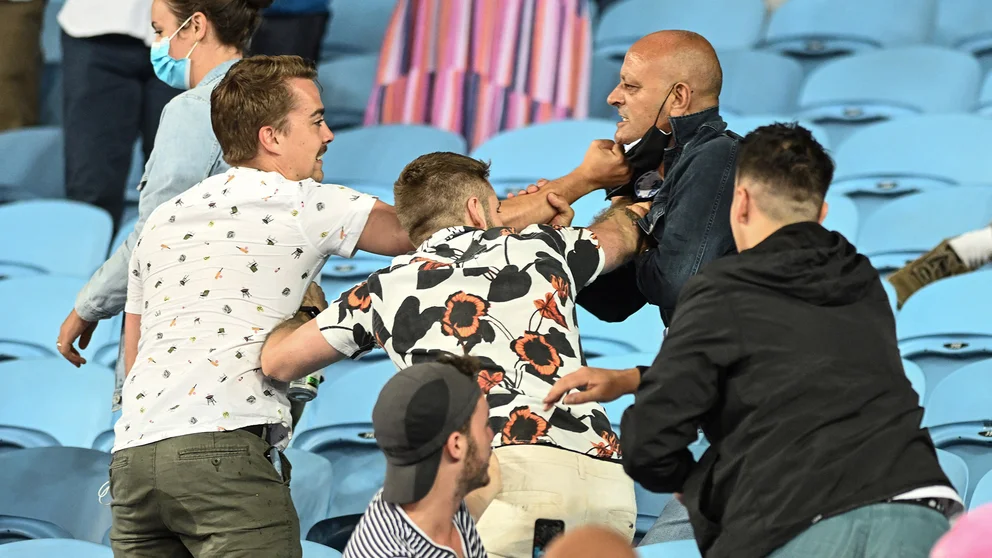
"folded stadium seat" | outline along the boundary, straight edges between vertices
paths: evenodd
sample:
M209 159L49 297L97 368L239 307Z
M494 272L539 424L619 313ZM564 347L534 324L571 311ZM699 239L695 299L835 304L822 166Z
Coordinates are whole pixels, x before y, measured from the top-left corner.
M927 403L932 400L934 391L945 377L958 368L992 356L992 292L992 270L980 270L974 272L938 281L920 290L908 299L897 316L897 331L902 357L918 364L924 372L929 393L925 399Z
M985 0L943 0L937 2L937 14L933 42L969 53L979 58L987 69L992 65L992 11Z
M980 93L978 113L987 116L992 116L992 71L986 77Z
M934 0L790 0L771 13L763 43L765 48L796 57L809 68L826 59L855 52L924 43L928 40L934 16Z
M49 275L41 275L36 277L14 278L0 281L0 307L7 319L0 322L0 355L19 358L38 358L59 356L54 343L63 321L73 306L76 295L85 283L82 279ZM80 352L89 363L97 348L107 343L112 335L119 335L119 331L113 332L103 323L97 327L92 337L90 347Z
M977 60L965 53L941 47L918 45L867 52L829 62L819 67L809 75L799 95L799 116L816 122L828 128L836 146L853 131L870 123L916 114L970 112L976 108L982 73Z
M765 15L765 8L761 0L710 0L694 3L690 6L676 0L624 0L607 7L601 15L595 31L594 42L594 51L622 59L629 47L643 36L662 29L683 29L701 34L717 49L745 49L754 46L759 40Z
M498 196L503 197L543 178L551 180L565 175L579 166L592 141L602 139L612 140L616 131L616 121L601 119L561 120L538 124L503 132L489 139L474 149L469 155L473 158L492 162L490 180ZM606 198L593 192L589 197Z
M976 486L968 505L969 511L974 510L979 507L986 504L992 503L992 472L985 474L979 481Z
M992 186L961 187L941 189L904 196L883 205L864 222L858 244L859 250L871 259L873 265L883 274L895 271L927 252L945 239L986 226L992 219Z
M992 469L992 400L992 358L957 369L933 388L926 406L922 425L928 428L935 445L960 457L967 464L969 484L964 500L966 504L970 501L977 484L974 479L980 479Z
M290 483L291 495L300 523L300 532L305 534L318 522L328 517L332 492L334 485L333 468L327 459L319 455L296 448L288 448L285 453L292 466Z
M326 61L343 55L379 53L397 0L363 0L359 2L352 0L330 0L331 17L323 40L321 60Z
M49 273L88 278L105 260L113 231L113 223L109 214L103 209L79 202L63 200L28 200L10 203L0 206L0 237L8 240L0 255L0 276L15 277Z
M0 132L0 184L7 189L15 190L9 195L20 195L18 199L35 197L50 198L62 198L65 194L63 136L61 128L53 126L23 128Z
M303 553L303 558L339 558L343 555L339 551L324 545L306 540L301 541Z
M952 485L958 493L963 499L968 492L969 482L969 475L968 466L962 458L955 454L938 448L936 452L939 463L943 471L947 476Z
M992 145L992 129L988 119L975 115L953 114L931 114L904 117L868 126L855 132L833 152L836 168L830 192L850 196L858 205L862 225L881 204L906 194L960 185L987 183L992 175L992 157L988 157L987 146Z
M465 154L467 150L465 141L459 134L423 125L380 125L347 130L336 135L324 157L324 184L339 184L376 196L386 203L393 204L393 186L405 166L420 155L441 151Z
M53 524L68 533L67 537L99 544L111 524L110 507L99 502L98 495L104 483L109 480L108 471L111 458L110 454L89 449L69 447L45 447L9 451L0 453L0 519L0 533L13 529L21 539L51 538ZM71 552L60 556L78 556Z
M817 141L827 150L831 152L832 144L826 129L811 121L781 114L775 114L740 116L732 114L724 114L723 117L728 126L729 130L734 132L741 136L745 136L750 132L762 126L778 123L795 123L809 130Z
M321 64L317 67L321 99L325 107L325 120L329 128L334 132L362 125L370 95L374 87L378 66L379 53L343 55Z
M696 541L692 539L684 540L672 541L637 547L635 552L639 558L700 558L701 556Z
M731 50L718 52L723 74L723 86L720 98L721 111L740 115L759 114L791 114L796 110L798 97L804 76L802 66L793 59L772 52L755 50Z
M588 359L602 356L619 356L634 352L643 352L656 354L661 345L664 326L661 320L658 308L646 303L642 308L622 322L611 323L600 320L580 306L576 307L582 347L583 352ZM649 366L651 362L641 363Z
M80 370L61 357L32 360L20 359L0 362L0 378L9 397L0 408L0 446L15 447L33 447L57 445L89 448L96 436L106 429L111 420L110 397L114 390L114 376L112 371L94 364L87 364L85 369Z
M315 399L308 404L290 446L326 457L333 466L334 486L327 518L362 514L376 492L382 487L385 471L385 459L375 442L371 420L372 410L383 385L395 372L396 368L390 360L380 360L367 363L360 361L341 361L324 370L325 379Z
M858 243L859 233L858 211L855 203L850 199L842 195L833 195L829 192L825 200L828 205L828 210L827 215L822 224L826 229L838 232L844 236L847 240L853 244Z
M68 539L54 539L50 538L22 541L8 544L0 545L0 558L113 558L113 551L106 546L91 542Z

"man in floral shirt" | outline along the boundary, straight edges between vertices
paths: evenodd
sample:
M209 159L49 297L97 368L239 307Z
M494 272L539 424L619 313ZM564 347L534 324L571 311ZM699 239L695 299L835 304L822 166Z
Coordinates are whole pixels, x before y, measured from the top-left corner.
M613 207L588 228L568 228L572 211L562 199L550 193L547 199L560 213L552 225L533 225L519 231L501 225L500 203L488 180L488 164L449 152L421 156L405 168L395 186L396 213L417 249L343 294L312 322L302 325L291 322L270 335L263 353L263 372L286 382L343 358L357 358L380 345L399 369L435 359L442 354L472 354L484 363L477 379L490 407L490 424L495 434L492 442L502 475L502 490L479 520L478 529L490 556L529 556L535 519L563 519L568 529L587 523L609 524L630 540L636 515L633 486L620 465L619 442L600 404L560 405L544 410L543 400L556 380L579 368L583 361L574 300L577 292L601 274L627 261L639 250L642 239L636 223L646 212L641 206Z

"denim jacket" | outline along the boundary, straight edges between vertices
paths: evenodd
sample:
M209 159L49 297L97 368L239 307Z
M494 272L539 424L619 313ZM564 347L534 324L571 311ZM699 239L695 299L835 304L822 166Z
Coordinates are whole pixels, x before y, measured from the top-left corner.
M655 171L650 171L638 178L639 187L645 188L652 179L660 183L648 215L640 222L644 231L651 236L656 246L639 256L632 262L599 279L581 292L578 303L602 320L613 322L622 321L648 303L658 306L666 326L672 317L680 290L687 280L708 262L735 251L729 219L740 136L729 131L716 106L699 112L670 119L674 135L672 145L664 153L664 179Z
M166 105L162 112L153 150L146 165L140 184L139 213L135 227L125 241L95 273L77 296L75 308L80 317L91 322L109 318L123 311L125 303L128 279L128 267L133 248L149 215L163 202L172 198L208 177L226 171L229 167L222 158L221 149L212 129L210 110L210 94L235 61L228 61L212 69L197 86L177 96ZM119 357L117 368L117 390L114 397L115 410L119 405L120 393L124 378L123 359Z

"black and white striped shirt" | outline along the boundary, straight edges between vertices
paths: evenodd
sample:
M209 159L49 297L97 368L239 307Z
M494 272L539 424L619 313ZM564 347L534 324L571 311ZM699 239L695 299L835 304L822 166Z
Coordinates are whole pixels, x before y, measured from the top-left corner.
M458 555L450 548L436 544L412 522L400 506L381 501L381 490L371 502L348 543L344 553L344 558L453 558ZM487 554L476 530L474 522L464 502L452 519L461 536L464 558L486 558Z

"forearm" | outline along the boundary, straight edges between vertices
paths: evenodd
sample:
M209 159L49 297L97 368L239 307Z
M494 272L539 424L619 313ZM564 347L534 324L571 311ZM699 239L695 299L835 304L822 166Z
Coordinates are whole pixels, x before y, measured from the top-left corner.
M602 213L589 228L597 236L606 255L606 263L604 267L604 273L617 268L630 260L641 249L642 234L638 223L642 216L631 209L629 203L618 202Z
M541 189L541 195L523 195L503 200L501 204L501 215L505 224L514 228L521 229L533 224L542 224L548 222L557 215L557 211L547 202L547 193L554 193L563 198L570 204L582 197L602 187L593 181L586 178L580 173L574 171L567 175L547 183Z
M111 317L123 311L126 300L128 277L127 269L136 235L132 234L94 274L77 296L74 307L77 313L83 320L94 322Z
M125 375L129 374L136 360L140 338L140 324L141 316L138 314L129 314L125 314L124 349Z
M342 354L329 344L323 336L315 320L305 313L301 312L281 324L270 333L263 345L261 360L263 374L278 381L288 382L296 380L344 358Z
M273 372L278 368L282 367L282 360L281 355L283 347L287 339L311 318L305 313L298 311L295 315L281 323L270 332L264 341L261 354L261 361L263 373L270 376L274 376Z
M400 224L394 207L377 201L360 237L357 245L358 249L375 254L387 256L393 256L405 254L414 249L407 233Z

